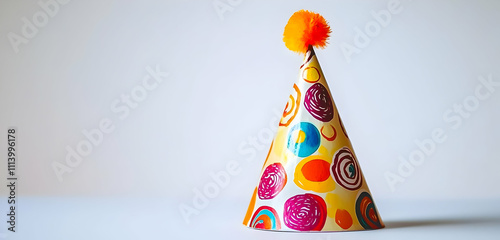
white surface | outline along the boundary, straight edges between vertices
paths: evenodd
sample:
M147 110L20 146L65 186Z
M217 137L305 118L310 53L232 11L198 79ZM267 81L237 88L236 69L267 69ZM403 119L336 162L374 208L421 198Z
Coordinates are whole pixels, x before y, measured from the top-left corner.
M17 235L7 234L8 239L50 239L54 240L65 239L79 240L90 239L247 239L301 239L318 240L351 239L450 239L458 240L467 239L497 239L500 232L500 214L499 201L424 201L378 202L379 209L386 224L386 228L378 230L350 232L318 233L282 233L248 229L241 224L242 206L240 199L221 199L213 203L209 209L191 224L184 223L178 214L170 208L173 202L163 198L106 198L28 198L22 200L20 205L19 228Z

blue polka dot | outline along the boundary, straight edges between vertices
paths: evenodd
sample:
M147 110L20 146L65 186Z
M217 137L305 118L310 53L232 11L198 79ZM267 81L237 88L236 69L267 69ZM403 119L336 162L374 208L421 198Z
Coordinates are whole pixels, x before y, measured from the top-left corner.
M296 155L300 157L305 157L309 156L315 152L319 148L320 144L320 134L317 128L312 124L308 122L300 122L291 128L288 134L288 143L287 148L291 151ZM305 138L303 142L297 143L295 138L293 138L294 132L299 130L305 132Z

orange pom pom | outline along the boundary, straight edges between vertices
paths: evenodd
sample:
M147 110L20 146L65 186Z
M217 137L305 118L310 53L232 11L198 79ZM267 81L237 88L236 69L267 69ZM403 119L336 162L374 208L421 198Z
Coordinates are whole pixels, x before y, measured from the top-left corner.
M305 10L301 10L294 13L290 18L285 28L283 36L283 40L288 49L300 53L306 53L310 45L315 47L324 48L331 32L330 28L325 19L320 15L316 13Z

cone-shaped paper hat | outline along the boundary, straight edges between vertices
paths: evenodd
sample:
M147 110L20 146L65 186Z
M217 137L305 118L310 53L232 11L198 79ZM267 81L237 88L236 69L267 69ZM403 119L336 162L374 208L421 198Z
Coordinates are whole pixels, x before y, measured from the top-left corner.
M325 20L318 14L302 10L292 16L285 29L284 40L288 48L295 51L305 53L304 61L300 68L299 78L294 84L283 114L275 137L272 143L262 170L259 183L254 192L243 225L253 228L282 231L347 231L383 228L384 225L379 215L345 129L312 46L324 47L330 32Z

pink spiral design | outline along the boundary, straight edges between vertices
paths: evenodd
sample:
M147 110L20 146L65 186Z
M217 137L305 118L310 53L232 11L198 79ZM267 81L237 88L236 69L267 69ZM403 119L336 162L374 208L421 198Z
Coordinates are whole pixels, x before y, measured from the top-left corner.
M310 87L306 92L304 102L304 106L311 115L318 120L324 122L328 122L333 119L334 113L333 104L329 93L327 89L320 83L316 83Z
M338 184L345 188L349 190L355 190L360 188L362 184L362 176L360 168L357 162L349 148L344 147L335 154L331 169L335 180Z
M287 181L287 176L284 168L281 163L275 163L266 167L264 172L261 177L258 189L258 194L259 198L265 200L274 198L284 187Z
M323 199L319 196L312 194L307 193L302 195L296 195L290 198L285 202L284 207L284 222L286 226L292 229L300 231L320 231L323 227L325 223L326 219L326 204Z

